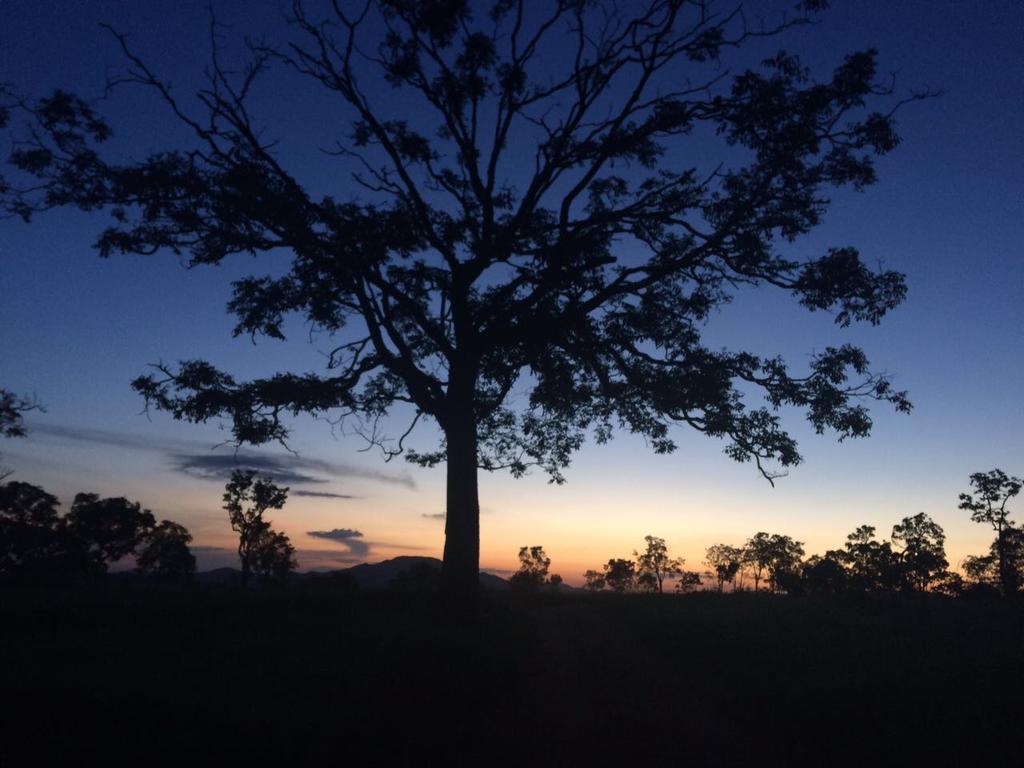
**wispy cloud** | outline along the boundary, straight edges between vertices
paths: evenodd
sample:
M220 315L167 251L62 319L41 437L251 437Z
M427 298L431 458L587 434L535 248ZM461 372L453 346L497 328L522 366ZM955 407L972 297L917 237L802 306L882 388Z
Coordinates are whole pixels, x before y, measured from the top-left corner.
M143 435L96 428L63 426L33 420L29 425L30 434L34 436L42 435L67 443L76 443L142 450L162 453L168 450L181 451L195 450L204 446L196 441L162 439L158 442Z
M174 470L193 477L210 480L226 480L234 469L252 469L282 484L322 484L342 478L354 478L414 489L416 484L409 475L392 474L369 468L327 461L303 455L235 450L228 448L230 453L213 453L207 443L191 440L157 439L141 434L85 427L72 427L33 421L29 426L31 434L66 444L97 445L162 454L168 458ZM348 498L346 494L327 495L326 490L314 493L325 498ZM293 490L294 495L315 495L311 491L306 494Z
M300 463L285 461L280 457L243 454L225 455L207 454L174 454L170 456L173 469L182 474L205 480L228 480L235 470L251 470L276 483L285 484L316 484L327 483L325 479L303 471Z
M298 490L291 491L291 495L302 497L340 499L355 499L360 497L352 495L321 491L315 491L298 489Z
M422 518L433 520L446 520L446 513L441 513L436 513L430 514L431 513L426 513L420 514Z

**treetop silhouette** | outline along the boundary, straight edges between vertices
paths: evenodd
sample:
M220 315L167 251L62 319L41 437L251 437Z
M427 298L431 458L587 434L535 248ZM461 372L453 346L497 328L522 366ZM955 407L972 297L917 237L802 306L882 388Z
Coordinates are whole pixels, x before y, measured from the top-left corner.
M806 372L793 372L782 358L708 347L700 336L705 321L743 285L777 288L810 310L832 311L837 325L878 321L906 295L903 275L868 268L854 247L836 246L809 260L785 254L785 246L821 222L831 187L864 188L875 181L874 158L896 148L895 104L872 105L894 91L878 79L875 50L850 53L826 79L815 79L794 53L780 52L734 75L725 61L732 50L805 24L822 3L800 3L796 16L753 28L739 9L667 0L640 3L392 0L333 4L322 14L296 0L280 43L250 43L248 65L233 71L216 42L207 82L190 101L178 96L117 31L129 68L119 82L149 87L194 137L193 146L131 161L103 154L112 129L90 103L62 90L35 101L0 93L4 121L21 114L30 124L10 154L15 175L32 177L32 184L0 183L2 207L27 220L47 209L69 206L112 214L95 245L101 255L183 253L192 265L216 264L236 254L285 251L292 261L287 275L249 277L234 283L235 333L284 339L286 318L295 315L337 338L325 373L284 372L244 382L200 359L159 367L133 384L150 405L192 422L227 416L239 444L287 439L286 415L310 412L350 420L386 453L429 466L447 461L447 511L443 579L453 605L471 606L476 598L479 551L478 468L522 474L535 465L556 480L588 435L604 443L618 427L644 436L658 453L673 451L672 425L685 425L726 442L729 457L753 462L768 480L802 459L778 412L787 405L801 408L817 431L834 430L841 438L866 436L873 424L863 401L880 399L906 412L910 404L853 344L832 345L810 358ZM333 153L358 169L336 195L316 196L284 161L251 105L267 68L286 66L349 110L352 123ZM424 418L436 423L444 437L436 450L406 451L405 437ZM396 403L411 406L413 423L389 442L377 427ZM709 158L706 140L720 139L721 154Z

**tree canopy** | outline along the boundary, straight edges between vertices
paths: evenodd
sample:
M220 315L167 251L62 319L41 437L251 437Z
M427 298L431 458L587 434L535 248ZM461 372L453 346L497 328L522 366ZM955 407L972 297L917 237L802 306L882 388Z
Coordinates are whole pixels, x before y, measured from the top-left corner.
M386 0L316 6L296 0L279 40L249 44L246 64L232 67L216 43L206 82L190 100L172 89L115 30L128 70L118 81L150 89L193 136L191 147L160 149L140 161L114 157L103 148L113 129L89 102L63 90L35 99L0 91L0 120L16 130L9 180L0 180L0 206L27 220L48 209L71 206L112 216L94 244L102 256L173 251L195 265L216 264L237 254L284 251L291 260L283 275L255 275L236 281L229 307L238 320L234 333L284 340L289 316L337 339L325 373L290 372L244 382L200 359L165 366L133 383L150 405L192 422L227 416L238 442L259 443L288 438L287 415L308 412L349 420L389 457L402 453L420 465L449 464L444 583L467 598L475 594L479 544L476 468L521 474L536 465L556 480L588 435L603 443L618 427L644 436L658 453L675 449L675 424L724 440L729 457L754 462L768 480L802 459L780 416L781 408L801 408L817 432L832 430L841 438L866 436L873 425L864 401L879 400L909 411L909 400L850 343L827 346L796 372L780 357L711 347L701 339L704 323L741 288L775 288L810 310L830 311L839 326L878 321L905 297L903 275L869 267L853 246L839 245L806 259L786 247L823 221L832 187L864 188L875 181L874 159L898 146L892 82L879 78L875 50L839 56L832 73L816 78L793 52L776 51L755 67L729 68L733 51L804 25L823 3L805 2L775 22L749 26L741 9L666 0L639 3ZM252 98L269 68L284 67L348 110L350 121L328 153L357 170L334 193L318 196L283 159ZM408 432L425 418L440 427L442 443L429 450L405 451ZM397 403L409 407L413 422L386 435L380 425Z

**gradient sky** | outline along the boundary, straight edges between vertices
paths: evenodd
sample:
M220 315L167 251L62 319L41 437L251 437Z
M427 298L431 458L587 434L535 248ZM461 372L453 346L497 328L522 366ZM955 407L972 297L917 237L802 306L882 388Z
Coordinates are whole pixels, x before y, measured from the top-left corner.
M909 1L837 3L821 22L756 51L757 57L783 47L796 51L818 72L825 73L852 49L877 46L883 71L897 73L900 88L942 88L944 95L900 112L901 147L878 163L880 182L863 193L837 193L827 223L792 248L798 257L821 253L827 246L856 245L869 262L906 272L910 296L879 328L837 329L826 315L808 313L767 293L745 294L711 320L707 338L760 353L782 353L796 366L813 351L845 340L864 345L875 368L889 372L915 403L910 416L877 407L873 437L841 444L789 419L806 461L771 488L752 466L731 462L718 442L680 428L676 454L655 457L639 439L620 434L609 446L586 446L566 473L568 484L553 487L540 472L518 481L502 474L481 477L482 568L498 572L514 567L518 546L542 544L567 582L579 583L581 572L640 547L646 533L660 536L696 570L712 542L741 543L758 530L785 533L805 542L808 554L838 547L857 524L874 524L884 537L902 517L925 511L945 528L951 563L986 549L992 535L956 507L971 472L997 467L1024 474L1024 155L1019 141L1024 132L1024 7L1010 0L983 3ZM269 268L244 257L216 268L188 270L172 256L100 260L89 246L104 219L63 211L39 217L32 225L0 220L0 386L38 396L47 413L31 415L29 439L0 444L4 462L22 480L40 484L67 502L77 490L128 496L193 531L202 568L224 564L233 539L220 503L225 467L234 453L221 426L179 424L159 412L147 418L128 383L152 362L202 357L241 378L282 370L322 370L327 338L307 340L302 328L288 344L232 338L225 306L232 279ZM293 496L273 522L291 536L303 567L330 567L405 554L440 555L443 539L444 474L362 452L360 439L333 432L328 423L303 417L294 423L293 457L277 449L246 450L287 475ZM93 97L124 64L103 20L130 34L133 46L184 95L199 80L208 52L206 1L5 0L0 35L0 78L33 95L59 86ZM313 188L344 197L352 185L315 150L347 129L336 114L275 74L260 94L259 106L291 165ZM101 106L118 134L115 147L136 157L181 141L182 133L148 94L123 89ZM216 2L218 17L238 34L272 30L282 19L279 3ZM358 529L364 536L337 541L309 537L307 530ZM428 430L414 444L429 449L433 435ZM775 10L788 4L761 3L754 8Z

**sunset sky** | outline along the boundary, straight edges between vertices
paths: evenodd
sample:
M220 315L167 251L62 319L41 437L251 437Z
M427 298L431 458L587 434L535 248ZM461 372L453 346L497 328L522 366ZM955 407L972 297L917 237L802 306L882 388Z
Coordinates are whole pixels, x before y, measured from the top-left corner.
M879 327L837 328L826 314L812 314L769 292L745 293L708 323L707 338L715 344L784 356L797 368L813 350L848 341L863 345L875 369L888 372L915 404L910 416L877 405L872 437L840 444L830 435L819 436L794 412L787 420L806 461L771 487L753 467L724 457L721 443L680 427L676 453L657 457L639 439L620 433L608 446L587 445L575 458L564 486L551 485L540 471L519 480L500 474L481 477L482 569L500 573L514 567L519 545L544 545L556 573L577 584L583 571L641 548L646 533L661 537L697 571L707 546L719 542L741 544L756 531L784 533L804 542L808 555L839 547L857 524L874 524L884 538L899 519L924 510L945 528L950 563L987 549L992 531L971 522L956 503L972 472L997 468L1024 475L1024 130L1024 8L1006 0L981 3L912 1L837 3L818 26L797 31L756 50L755 60L782 47L798 52L816 72L827 73L848 51L877 46L883 71L897 73L898 88L941 88L943 97L909 106L898 118L904 145L878 162L879 182L862 193L838 192L824 226L791 247L802 258L842 244L859 247L867 262L906 273L910 295ZM31 223L0 220L0 387L39 397L47 412L30 414L28 439L1 443L2 462L18 479L41 485L68 503L77 490L128 497L191 529L201 569L233 564L233 538L219 499L235 454L224 426L179 424L162 412L146 416L129 382L154 362L204 358L241 379L280 370L322 370L330 340L295 325L287 343L231 337L233 319L225 310L232 279L273 268L269 261L238 258L220 267L189 270L172 255L101 260L89 246L106 218L60 210ZM440 556L443 540L444 470L422 470L399 459L386 463L360 439L305 416L295 421L290 454L279 448L242 449L241 461L272 469L292 491L288 504L272 520L293 539L302 568L338 567L408 554ZM113 39L97 25L104 20L130 34L131 42L183 96L199 82L208 51L206 2L5 0L0 28L0 79L36 96L58 86L95 98L123 63ZM283 74L269 77L258 98L262 114L294 171L314 188L342 199L353 190L346 174L316 150L349 131L344 119ZM116 131L115 149L135 157L181 143L182 133L149 94L125 88L100 106ZM281 22L280 3L214 3L232 38L271 30ZM307 534L332 529L358 530L363 536L332 541ZM431 449L437 434L429 428L415 434L414 447ZM773 14L781 5L765 2L754 5Z

